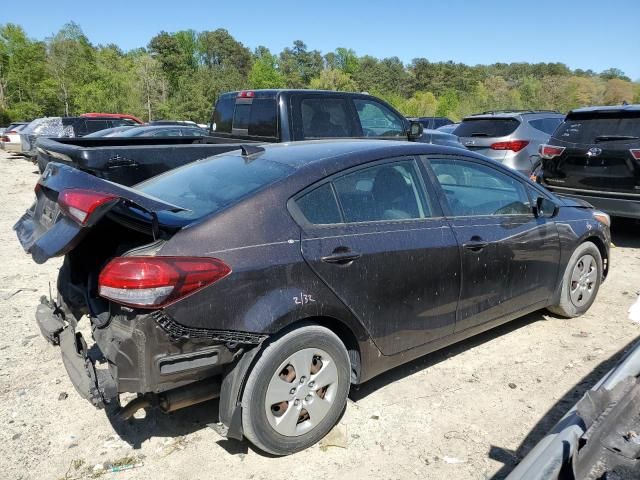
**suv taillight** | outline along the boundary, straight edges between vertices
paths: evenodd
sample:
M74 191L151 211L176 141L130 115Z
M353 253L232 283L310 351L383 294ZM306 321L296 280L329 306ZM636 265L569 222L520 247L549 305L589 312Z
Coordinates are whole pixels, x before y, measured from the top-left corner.
M539 153L541 158L546 159L552 159L563 154L565 147L554 146L545 144L541 144L539 148Z
M630 149L630 152L634 159L640 161L640 149Z
M8 136L1 136L0 139L0 141L5 142L10 142L10 140Z
M231 273L231 268L221 260L215 258L201 257L170 257L117 257L110 261L102 271L99 276L98 284L100 296L124 305L141 308L155 308L163 306L220 280Z
M509 141L493 143L490 148L494 150L508 150L518 152L526 147L530 142L526 140L512 140L514 141Z
M239 92L237 96L239 98L252 98L255 96L255 92L253 91L248 91L242 90L244 91Z
M92 214L98 209L104 205L118 199L118 197L104 193L87 190L77 189L68 189L61 192L58 197L58 202L60 209L80 225L85 226L89 221Z

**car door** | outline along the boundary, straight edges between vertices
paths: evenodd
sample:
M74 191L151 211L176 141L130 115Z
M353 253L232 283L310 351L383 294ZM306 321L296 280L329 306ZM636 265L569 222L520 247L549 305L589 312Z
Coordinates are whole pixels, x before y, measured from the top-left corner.
M327 180L300 195L294 203L302 226L301 243L302 254L310 267L335 293L364 325L382 352L391 355L429 342L453 333L460 282L460 263L458 245L450 227L444 218L437 200L426 193L422 168L413 157L402 157L359 167Z
M526 190L534 188L508 172L475 159L449 157L428 159L435 182L441 190L442 202L460 247L462 275L461 290L456 322L456 331L460 331L536 306L545 306L555 287L559 260L559 237L553 219L537 217L533 214L532 201Z

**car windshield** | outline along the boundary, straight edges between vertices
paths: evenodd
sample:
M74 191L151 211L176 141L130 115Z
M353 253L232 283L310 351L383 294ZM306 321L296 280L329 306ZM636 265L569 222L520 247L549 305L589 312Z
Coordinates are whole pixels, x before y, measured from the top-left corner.
M294 169L286 165L259 157L251 160L239 155L221 155L194 162L138 184L135 188L143 192L188 210L174 214L184 220L194 220L215 212L234 203L243 197L275 182L289 175Z
M460 137L500 137L507 136L514 132L521 122L513 118L468 118L463 120L461 124L452 133Z
M570 117L561 125L553 136L558 139L574 143L587 144L592 144L605 141L623 141L625 140L632 141L640 137L640 116L636 115L632 116L625 116L621 115L616 117L605 117L601 116L584 118Z

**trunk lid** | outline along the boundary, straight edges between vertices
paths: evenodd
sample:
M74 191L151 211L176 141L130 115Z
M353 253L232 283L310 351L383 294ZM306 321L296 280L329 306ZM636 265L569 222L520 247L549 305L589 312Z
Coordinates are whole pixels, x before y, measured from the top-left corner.
M49 163L36 185L36 201L17 222L13 227L24 250L31 255L35 262L40 264L53 257L64 255L73 249L94 225L110 211L117 207L142 210L149 213L156 223L153 227L154 232L157 228L157 213L163 211L180 212L184 209L133 189L104 180L71 167L57 163ZM61 209L58 200L61 192L79 190L103 194L112 198L92 212L82 224L75 220Z

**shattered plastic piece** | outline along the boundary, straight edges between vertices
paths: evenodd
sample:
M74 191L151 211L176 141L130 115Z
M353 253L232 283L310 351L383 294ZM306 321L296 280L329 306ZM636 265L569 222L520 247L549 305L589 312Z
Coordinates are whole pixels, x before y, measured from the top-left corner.
M466 460L453 457L445 456L442 458L445 463L452 464L459 464L466 463Z
M630 307L628 311L629 315L629 319L634 323L640 324L640 297L638 297L638 298L634 304Z
M330 447L347 448L347 442L346 427L341 424L337 424L320 442L320 450L325 451Z

